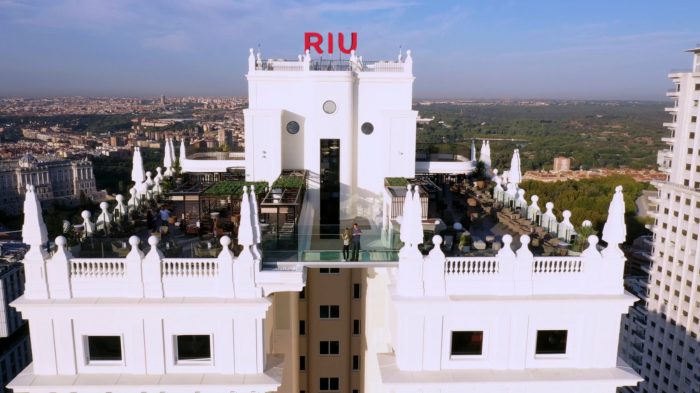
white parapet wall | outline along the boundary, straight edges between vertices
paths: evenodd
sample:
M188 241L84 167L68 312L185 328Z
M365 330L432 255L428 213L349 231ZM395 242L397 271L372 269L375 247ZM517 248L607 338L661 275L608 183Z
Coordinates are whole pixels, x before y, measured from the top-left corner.
M436 246L429 256L422 256L414 250L403 248L390 291L389 309L392 352L378 355L381 383L385 391L414 392L419 387L425 392L559 392L563 391L613 393L618 386L634 385L641 380L625 363L618 363L617 350L621 317L637 299L624 291L622 278L625 259L615 243L601 252L597 248L598 238L589 236L589 247L578 257L534 257L528 247L529 237L521 236L521 248L514 252L511 248L512 239L506 234L503 248L496 257L446 258L439 248L441 241L438 235L433 240ZM553 337L557 340L554 350L547 348ZM459 339L465 335L472 337L468 342Z
M131 252L124 258L74 258L65 249L66 240L61 237L56 240L59 249L52 257L42 253L25 258L24 265L43 273L27 277L34 287L47 289L27 293L12 304L30 323L33 363L11 382L10 386L17 392L97 393L104 392L162 392L193 391L213 393L222 391L253 392L276 391L281 383L284 354L266 353L263 333L271 302L267 296L278 291L301 291L305 280L303 269L260 271L260 263L244 250L238 258L228 248L232 240L221 237L222 252L215 258L165 258L158 250L158 238L149 238L150 251L145 255L140 251L138 237L130 238ZM181 336L207 337L209 345L208 355L201 359L182 361L177 342ZM106 336L118 342L116 359L94 358L89 340Z

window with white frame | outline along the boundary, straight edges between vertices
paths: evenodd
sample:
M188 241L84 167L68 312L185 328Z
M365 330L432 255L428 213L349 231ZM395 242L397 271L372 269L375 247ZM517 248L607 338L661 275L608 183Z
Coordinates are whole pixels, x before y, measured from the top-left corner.
M568 330L537 330L536 349L536 355L543 355L566 354Z
M86 336L87 350L87 359L89 363L98 362L120 362L123 360L121 336Z
M179 335L175 337L175 359L177 363L204 363L211 362L212 358L211 339L211 335Z
M452 331L451 348L451 356L474 355L482 355L483 347L483 331Z

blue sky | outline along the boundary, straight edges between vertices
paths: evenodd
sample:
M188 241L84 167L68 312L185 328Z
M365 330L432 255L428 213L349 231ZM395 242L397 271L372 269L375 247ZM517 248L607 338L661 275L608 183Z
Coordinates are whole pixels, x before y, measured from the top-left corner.
M302 52L304 31L358 33L358 52L366 59L395 59L400 47L414 51L415 98L528 98L664 100L664 91L670 87L666 75L670 69L690 68L691 56L683 51L700 43L700 1L590 0L455 1L389 0L360 1L246 0L46 0L0 0L0 96L89 95L246 95L247 48L261 46L264 58L294 58Z

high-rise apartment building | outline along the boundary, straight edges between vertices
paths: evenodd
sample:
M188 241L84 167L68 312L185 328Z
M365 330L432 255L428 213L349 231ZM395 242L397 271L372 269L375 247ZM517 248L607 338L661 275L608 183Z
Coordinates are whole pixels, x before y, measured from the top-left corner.
M700 113L700 46L688 51L693 54L692 70L685 72L674 72L668 75L675 87L666 94L674 100L673 106L665 110L673 117L671 121L663 125L671 130L671 135L662 139L669 147L658 152L658 163L662 171L668 174L668 181L655 183L658 189L658 207L654 229L654 244L653 261L646 293L646 309L639 307L633 312L638 315L635 323L630 323L628 336L634 334L639 337L631 342L636 345L622 349L639 360L638 369L645 379L637 391L647 393L700 392L700 342L697 337L700 332L700 243L698 239L700 231L700 129L698 120Z

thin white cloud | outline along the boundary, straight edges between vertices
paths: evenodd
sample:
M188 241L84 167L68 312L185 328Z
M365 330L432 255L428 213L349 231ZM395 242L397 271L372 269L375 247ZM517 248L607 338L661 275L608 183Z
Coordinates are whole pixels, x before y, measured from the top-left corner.
M180 30L175 32L153 37L146 38L143 42L143 48L156 49L169 52L183 52L192 48L192 40L186 32Z

